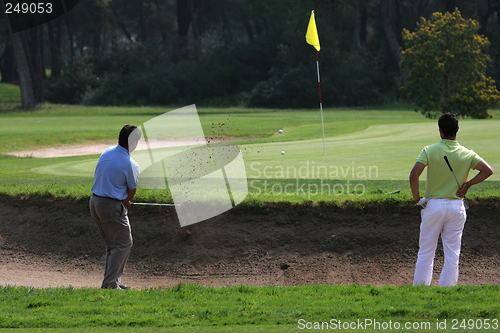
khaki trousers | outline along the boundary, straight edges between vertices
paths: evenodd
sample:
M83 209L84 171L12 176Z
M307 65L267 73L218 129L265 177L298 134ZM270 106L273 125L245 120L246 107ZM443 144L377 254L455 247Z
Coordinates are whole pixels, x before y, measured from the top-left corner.
M100 234L106 245L106 261L104 277L101 288L119 288L122 275L133 244L129 220L127 215L128 211L126 207L119 201L114 199L100 197L93 195L90 201L89 206L91 214L99 230Z

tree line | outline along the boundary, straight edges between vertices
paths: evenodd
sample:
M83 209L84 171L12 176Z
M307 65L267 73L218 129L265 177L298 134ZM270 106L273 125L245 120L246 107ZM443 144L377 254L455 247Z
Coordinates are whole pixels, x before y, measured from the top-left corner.
M192 104L218 106L243 105L253 107L292 108L315 108L318 104L315 50L304 41L309 15L314 8L321 47L319 58L324 106L356 106L384 104L411 98L400 88L407 83L410 70L408 66L400 67L404 45L403 30L414 31L421 17L430 19L433 13L454 12L457 7L462 16L477 21L477 33L486 37L490 43L488 53L492 60L487 74L500 83L500 0L292 0L288 1L238 0L81 0L78 5L62 17L22 32L11 33L6 15L0 17L0 70L3 82L19 82L24 93L23 106L31 109L44 101L94 105L179 105Z

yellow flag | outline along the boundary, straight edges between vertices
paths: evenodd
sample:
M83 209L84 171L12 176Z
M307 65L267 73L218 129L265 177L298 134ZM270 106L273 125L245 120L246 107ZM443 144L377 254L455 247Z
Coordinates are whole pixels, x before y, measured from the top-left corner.
M315 47L317 51L320 51L320 44L314 15L314 11L312 11L311 15L306 34L306 42L311 45Z

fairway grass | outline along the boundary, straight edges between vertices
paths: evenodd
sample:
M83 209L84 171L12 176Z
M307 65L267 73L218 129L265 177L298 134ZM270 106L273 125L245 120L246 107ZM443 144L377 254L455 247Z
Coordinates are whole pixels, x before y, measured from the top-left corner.
M422 148L436 142L436 129L431 124L410 124L413 133L408 134L408 124L383 125L374 125L363 131L331 137L326 140L327 156L323 154L323 139L316 139L263 143L239 144L243 155L247 171L247 177L253 179L289 179L370 180L406 180L411 169ZM478 147L474 150L495 169L500 170L500 135L498 130L500 122L492 122L470 121L462 132L460 142L467 147ZM88 177L92 177L98 157L92 156L85 160L57 163L34 169L34 172L56 175ZM489 180L500 180L500 174L495 174ZM286 155L280 155L283 150ZM177 148L170 148L175 152Z
M16 108L21 106L20 88L17 85L5 83L0 83L0 110Z
M119 129L125 124L139 125L176 108L146 107L127 108L123 107L94 107L45 104L41 109L34 111L5 111L0 114L3 128L0 138L3 142L0 153L38 149L99 142L116 142ZM321 118L318 110L285 110L230 108L215 109L211 108L199 108L198 112L205 136L209 138L233 138L244 139L241 143L279 142L321 138ZM324 109L325 134L327 137L360 131L376 124L390 124L424 122L430 122L420 114L409 111L407 106L400 109L391 111L380 109ZM282 135L277 134L279 129L285 130Z
M249 193L245 202L251 203L284 201L291 202L396 201L401 202L412 200L407 180L409 172L422 148L439 140L436 121L425 119L421 114L410 111L408 106L388 110L372 109L325 109L326 143L326 157L323 151L323 141L320 130L320 119L316 110L275 110L235 108L223 109L202 108L197 111L206 137L241 139L233 142L240 147L245 163ZM0 135L2 142L1 152L98 143L116 144L117 131L125 123L140 124L170 110L150 107L129 108L47 105L42 109L32 112L3 112L0 116L4 129ZM59 197L79 200L88 198L98 155L57 158L23 158L0 155L0 178L1 192L5 194L28 196L38 195ZM496 170L500 170L500 120L460 120L459 143L473 149ZM468 196L473 199L500 195L500 173L498 172L485 182L471 189ZM136 200L156 202L171 202L169 191L139 189ZM397 195L387 196L397 190L402 191ZM421 177L423 190L425 173ZM500 116L500 112L493 111L494 116ZM284 129L283 134L278 134L278 129Z
M500 313L500 287L491 285L475 286L461 286L449 288L400 286L396 287L379 287L352 285L338 286L313 285L294 287L260 287L242 286L217 288L182 284L171 288L118 291L114 290L59 288L42 289L0 287L0 327L5 328L74 328L78 333L78 328L95 328L97 332L103 329L124 328L127 333L140 328L139 332L147 332L147 328L171 328L173 332L246 332L249 327L258 332L260 328L273 328L277 333L282 329L298 329L308 323L327 322L331 325L346 322L375 322L395 324L418 323L435 331L437 323L446 320L449 329L452 325L452 320L473 319L495 323ZM376 327L362 327L374 331L382 331Z

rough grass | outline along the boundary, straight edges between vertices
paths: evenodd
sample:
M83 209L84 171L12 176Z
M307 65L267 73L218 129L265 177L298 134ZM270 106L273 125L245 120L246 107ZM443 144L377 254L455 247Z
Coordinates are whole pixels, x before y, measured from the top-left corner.
M397 287L378 287L353 285L343 286L314 285L295 287L261 287L243 286L218 288L181 284L171 288L118 291L113 290L60 288L43 289L0 287L0 326L4 328L111 327L122 327L209 328L230 327L239 332L238 327L273 327L296 328L307 323L321 322L338 323L369 319L381 322L399 322L402 326L406 322L430 323L434 329L437 322L447 320L450 327L452 319L465 319L476 318L496 320L500 312L500 287L491 285L475 286L461 286L450 288L401 286ZM365 327L372 330L377 327Z

